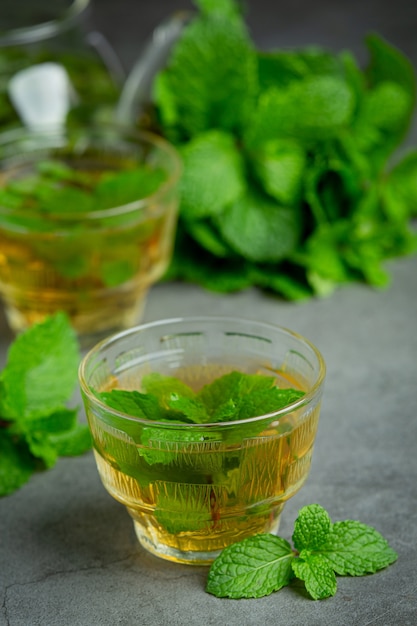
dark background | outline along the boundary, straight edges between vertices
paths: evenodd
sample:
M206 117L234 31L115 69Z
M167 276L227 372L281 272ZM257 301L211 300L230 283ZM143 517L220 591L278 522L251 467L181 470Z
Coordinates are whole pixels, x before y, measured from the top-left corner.
M302 46L311 44L324 46L334 51L350 49L362 63L366 62L366 51L363 41L368 32L377 32L402 50L417 68L417 2L412 0L246 0L244 4L250 31L258 47L265 49ZM146 40L160 21L176 11L193 7L191 0L92 0L91 21L105 35L118 53L127 70L132 66Z

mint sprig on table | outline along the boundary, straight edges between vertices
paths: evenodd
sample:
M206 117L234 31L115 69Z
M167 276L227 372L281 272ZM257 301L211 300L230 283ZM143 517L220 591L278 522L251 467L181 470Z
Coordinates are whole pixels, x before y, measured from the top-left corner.
M80 357L78 343L74 332L64 314L59 313L35 325L18 336L10 346L6 365L0 373L0 497L12 493L26 483L34 472L52 467L60 456L71 456L80 454L91 448L91 439L87 425L77 422L77 409L68 407L68 403L77 385L77 373Z
M166 278L191 281L217 291L229 292L255 285L294 300L331 293L338 285L360 280L376 287L385 287L391 279L384 266L387 259L414 252L417 248L411 221L417 214L417 150L410 148L407 155L400 158L397 149L401 147L415 113L416 79L412 63L399 51L375 33L365 38L370 60L364 69L349 51L334 53L316 46L295 49L257 50L236 2L232 0L195 0L198 9L185 27L164 68L155 78L152 97L155 128L177 146L184 160L179 224L174 258Z
M332 523L327 511L318 504L311 504L301 509L296 520L292 537L294 548L284 539L268 533L256 535L225 548L212 564L209 572L206 589L210 593L218 597L241 598L260 598L289 585L295 577L304 582L308 594L315 600L327 598L335 595L337 588L337 576L361 576L374 573L396 561L398 556L381 534L373 528L358 521L349 520Z

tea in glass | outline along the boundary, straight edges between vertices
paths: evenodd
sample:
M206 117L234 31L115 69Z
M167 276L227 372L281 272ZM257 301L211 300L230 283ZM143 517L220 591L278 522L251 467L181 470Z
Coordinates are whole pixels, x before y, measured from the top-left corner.
M163 558L179 562L203 564L210 563L222 549L234 542L261 532L276 532L285 502L299 490L308 476L318 424L325 366L319 351L304 338L280 327L240 319L209 317L160 321L137 327L119 334L93 348L80 366L80 382L88 420L93 438L97 467L104 486L115 499L124 504L132 517L139 541L146 549Z

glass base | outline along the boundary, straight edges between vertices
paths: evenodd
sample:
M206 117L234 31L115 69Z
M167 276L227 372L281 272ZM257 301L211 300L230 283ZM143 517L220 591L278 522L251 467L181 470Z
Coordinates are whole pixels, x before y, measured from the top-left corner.
M76 306L68 298L44 300L30 299L24 296L20 297L17 302L13 299L5 298L4 307L7 322L12 331L17 334L58 311L66 312L78 336L81 348L88 349L101 340L117 332L138 324L143 314L148 290L147 288L139 292L125 293L121 290L112 297L92 299L86 306L82 303Z
M237 531L234 535L229 531L223 541L219 540L219 535L213 539L213 545L223 543L222 547L207 551L198 550L198 542L191 537L176 537L170 536L170 545L161 541L160 534L151 526L144 527L143 524L133 519L135 532L141 546L150 553L160 558L178 563L200 566L210 566L211 564L222 551L227 546L251 536L262 532L276 534L279 528L280 518L283 507L283 505L271 515L271 521L265 526L244 534ZM196 548L191 550L185 547L193 542ZM183 542L184 548L179 547ZM177 546L171 545L177 542ZM208 543L207 538L204 543Z
M163 559L178 563L201 566L210 565L221 552L221 550L207 552L191 551L184 551L161 543L155 544L148 536L143 533L143 528L135 521L134 524L136 535L142 547L153 555Z

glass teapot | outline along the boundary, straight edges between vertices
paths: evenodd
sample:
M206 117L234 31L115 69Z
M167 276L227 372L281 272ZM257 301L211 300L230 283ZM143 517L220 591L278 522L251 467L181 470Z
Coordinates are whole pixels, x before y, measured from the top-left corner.
M25 69L52 63L65 71L71 90L71 105L65 122L70 125L80 123L104 121L111 117L115 105L118 99L125 77L120 61L107 41L101 33L88 28L88 14L91 0L20 0L16 2L9 2L2 6L0 20L0 132L21 124L18 111L10 95L10 80Z

